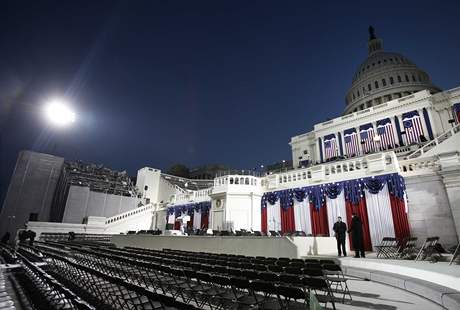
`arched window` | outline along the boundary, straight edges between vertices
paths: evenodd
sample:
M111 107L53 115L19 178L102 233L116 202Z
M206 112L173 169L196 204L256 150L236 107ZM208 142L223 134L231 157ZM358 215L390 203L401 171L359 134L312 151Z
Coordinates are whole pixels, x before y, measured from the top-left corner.
M417 82L416 81L415 75L412 75L412 78L413 82Z
M280 175L279 179L279 183L283 183L282 177Z
M371 91L371 84L368 84L368 91Z
M360 94L359 90L357 90L357 91L357 95L359 98Z
M387 84L386 83L386 79L382 79L382 84L384 88Z
M239 184L239 179L237 178L235 178L235 184Z
M394 78L392 77L390 77L390 84L393 85L394 83Z
M406 73L405 78L406 82L409 82L410 81L408 76Z
M246 178L245 181L245 185L249 185L250 183L249 182L249 178Z
M230 184L233 184L234 182L232 176L230 179Z
M401 76L398 75L397 78L399 83L403 82L402 81Z
M240 179L240 184L243 185L244 183L244 179L242 176Z
M375 88L378 89L379 87L378 81L375 81Z

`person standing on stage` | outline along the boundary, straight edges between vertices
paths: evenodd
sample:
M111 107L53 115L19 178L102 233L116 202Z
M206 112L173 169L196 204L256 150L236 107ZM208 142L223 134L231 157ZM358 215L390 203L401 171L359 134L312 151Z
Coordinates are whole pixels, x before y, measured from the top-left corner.
M339 215L338 220L334 225L333 228L337 242L338 255L339 257L342 255L342 251L344 256L347 256L345 244L346 237L347 227L346 223L342 222L342 219Z
M359 258L360 256L363 258L365 257L364 246L363 233L362 222L360 218L354 212L352 216L351 226L348 232L351 233L352 237L352 241L355 252L355 258Z

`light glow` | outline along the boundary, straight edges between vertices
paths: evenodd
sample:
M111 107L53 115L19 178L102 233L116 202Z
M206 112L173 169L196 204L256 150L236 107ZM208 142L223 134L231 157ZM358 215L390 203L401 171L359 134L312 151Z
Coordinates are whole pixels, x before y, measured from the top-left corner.
M61 127L63 127L75 122L75 114L69 106L62 100L54 99L47 104L44 109L46 117L51 124Z

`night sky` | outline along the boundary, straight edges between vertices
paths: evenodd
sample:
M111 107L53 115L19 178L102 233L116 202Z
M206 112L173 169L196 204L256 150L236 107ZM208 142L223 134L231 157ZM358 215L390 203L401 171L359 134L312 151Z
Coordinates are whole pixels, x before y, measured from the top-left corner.
M210 163L221 163L235 168L246 169L290 158L289 137L311 130L314 124L341 115L345 105L345 96L356 68L367 56L368 25L374 25L378 37L383 38L385 50L402 53L427 72L437 86L446 89L460 86L460 50L459 1L393 1L369 1L352 4L348 1L312 3L305 1L93 1L15 1L1 1L0 17L0 196L6 190L19 150L28 149L105 165L134 175L137 169L148 166L164 169L177 162L192 166ZM57 130L47 127L41 111L43 104L53 96L66 97L77 111L77 121L71 128Z

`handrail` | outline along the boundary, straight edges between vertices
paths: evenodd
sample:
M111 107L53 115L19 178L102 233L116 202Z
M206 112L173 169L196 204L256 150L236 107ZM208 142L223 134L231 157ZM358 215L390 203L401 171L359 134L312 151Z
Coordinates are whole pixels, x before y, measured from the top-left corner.
M146 205L138 208L107 218L105 222L106 225L111 224L138 214L143 213L150 210L154 208L154 204L148 204Z
M409 159L418 157L422 155L432 147L436 146L460 131L460 123L457 124L447 131L441 134L434 139L428 142L417 150L407 156L406 159Z

